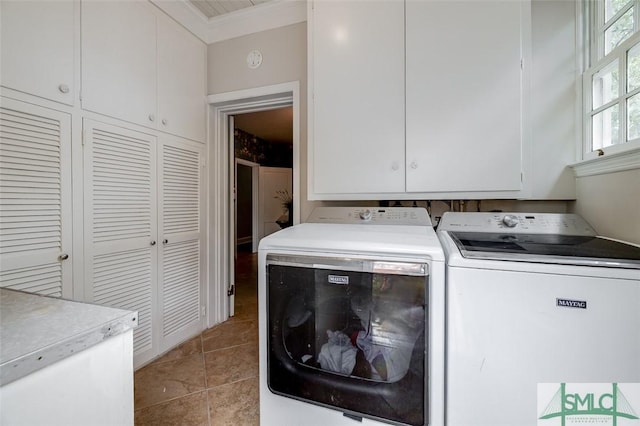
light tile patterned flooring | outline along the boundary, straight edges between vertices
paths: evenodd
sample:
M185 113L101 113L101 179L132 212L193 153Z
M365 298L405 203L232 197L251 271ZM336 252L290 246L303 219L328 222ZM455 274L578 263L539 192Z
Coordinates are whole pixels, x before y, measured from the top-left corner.
M257 272L257 254L239 251L236 266L236 315L226 322L204 331L199 335L177 347L158 359L135 372L135 425L226 426L247 426L259 424Z

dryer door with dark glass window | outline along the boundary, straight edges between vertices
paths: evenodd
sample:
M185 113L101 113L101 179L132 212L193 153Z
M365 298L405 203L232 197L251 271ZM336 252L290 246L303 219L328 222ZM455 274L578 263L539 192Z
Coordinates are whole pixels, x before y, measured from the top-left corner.
M268 387L275 393L343 411L348 415L388 420L402 424L423 425L427 423L427 364L425 343L427 339L428 275L427 265L419 263L385 262L369 260L272 255L267 256L268 374Z

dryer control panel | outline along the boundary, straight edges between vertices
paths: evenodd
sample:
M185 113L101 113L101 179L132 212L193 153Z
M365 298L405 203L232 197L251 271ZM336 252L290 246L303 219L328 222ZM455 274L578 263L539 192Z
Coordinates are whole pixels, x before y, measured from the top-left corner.
M316 207L306 221L310 223L358 224L383 225L431 226L431 222L426 209L419 207Z
M510 212L506 213L462 212L446 212L443 216L438 227L438 231L486 232L491 233L540 234L595 236L596 232L583 218L575 214L535 213L524 213Z

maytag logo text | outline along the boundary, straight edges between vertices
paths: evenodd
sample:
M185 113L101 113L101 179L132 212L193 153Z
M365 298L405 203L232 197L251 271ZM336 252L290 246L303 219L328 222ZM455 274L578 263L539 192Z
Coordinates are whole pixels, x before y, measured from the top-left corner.
M349 278L348 276L328 275L328 281L329 283L345 285L349 284Z
M564 299L558 298L556 299L557 303L557 306L562 307L567 307L576 308L587 309L587 303L586 301L578 300Z

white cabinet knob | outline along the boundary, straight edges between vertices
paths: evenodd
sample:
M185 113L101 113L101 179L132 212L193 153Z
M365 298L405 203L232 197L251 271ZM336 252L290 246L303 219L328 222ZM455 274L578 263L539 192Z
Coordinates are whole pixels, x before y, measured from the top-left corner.
M167 119L162 119L161 121L163 125L167 125L168 121Z
M58 90L62 93L67 94L65 93L69 93L69 86L65 84L61 84L58 86Z
M414 161L410 163L410 168L412 169L416 169L418 168L418 164Z
M393 171L395 171L399 170L399 165L397 161L395 161L393 162L391 167Z
M148 117L149 121L153 122L155 121L155 117L154 114L149 114L150 115Z

